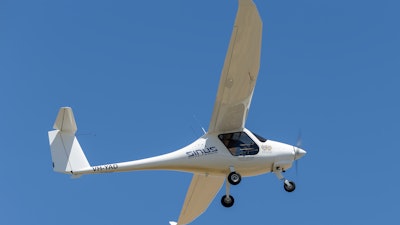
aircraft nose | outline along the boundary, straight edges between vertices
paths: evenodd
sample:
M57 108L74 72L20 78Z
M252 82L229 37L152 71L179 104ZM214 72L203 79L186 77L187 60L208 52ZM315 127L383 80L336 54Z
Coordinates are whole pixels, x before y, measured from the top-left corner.
M307 152L304 150L300 148L296 148L295 155L295 160L297 160L303 157Z

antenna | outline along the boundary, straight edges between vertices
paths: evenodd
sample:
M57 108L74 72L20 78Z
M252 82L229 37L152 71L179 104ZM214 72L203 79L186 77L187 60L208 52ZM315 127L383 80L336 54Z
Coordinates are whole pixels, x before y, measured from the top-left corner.
M203 126L202 127L199 121L195 115L193 115L193 117L201 128L204 134L206 134L207 133Z
M205 127L201 127L205 135L207 133L205 129L203 128Z

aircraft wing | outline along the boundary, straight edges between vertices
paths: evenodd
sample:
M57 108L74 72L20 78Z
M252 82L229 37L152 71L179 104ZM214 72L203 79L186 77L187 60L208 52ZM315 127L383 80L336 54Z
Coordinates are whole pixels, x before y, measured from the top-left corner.
M209 205L224 183L225 177L219 176L215 176L199 174L194 174L189 188L187 193L183 207L177 224L180 225L188 224L199 216L207 209Z
M239 0L239 6L230 42L221 76L217 95L211 120L208 131L209 133L220 132L224 132L236 130L242 130L244 127L258 74L260 63L261 42L262 30L262 22L257 9L252 0Z

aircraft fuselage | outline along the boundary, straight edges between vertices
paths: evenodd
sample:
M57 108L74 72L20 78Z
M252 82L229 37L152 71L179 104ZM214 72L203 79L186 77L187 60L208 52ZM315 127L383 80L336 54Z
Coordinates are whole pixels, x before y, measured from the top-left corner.
M214 134L206 134L201 137L189 145L176 151L167 154L139 160L117 163L94 166L77 171L73 171L73 175L132 171L143 170L168 170L224 176L229 173L230 168L235 168L235 170L243 176L252 176L261 174L271 172L278 166L283 170L290 168L295 158L295 147L290 145L270 140L260 141L253 133L244 128L242 135L248 135L247 141L252 143L239 142L236 147L228 148L221 139L222 135ZM247 147L251 145L253 148Z

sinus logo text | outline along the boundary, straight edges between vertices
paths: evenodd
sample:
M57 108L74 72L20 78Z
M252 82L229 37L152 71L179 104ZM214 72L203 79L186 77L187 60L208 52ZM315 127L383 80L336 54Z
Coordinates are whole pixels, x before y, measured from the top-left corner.
M203 156L217 153L218 151L219 150L215 147L214 146L210 147L205 147L207 148L191 151L186 152L186 153L188 157L189 158Z

